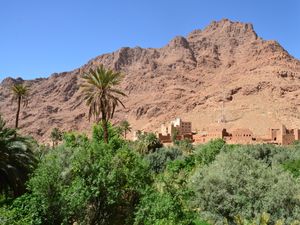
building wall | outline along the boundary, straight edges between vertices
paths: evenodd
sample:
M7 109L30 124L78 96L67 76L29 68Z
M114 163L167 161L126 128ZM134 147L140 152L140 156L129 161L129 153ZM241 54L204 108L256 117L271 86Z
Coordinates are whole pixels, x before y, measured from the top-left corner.
M202 134L194 134L193 136L192 134L193 141L194 143L201 144L208 142L206 141L208 140L206 135Z
M158 137L162 144L163 143L171 143L172 142L171 137L171 135L170 134L164 135L160 133L159 132Z
M191 134L192 132L192 126L191 122L181 122L179 130L181 131L179 131L181 135L187 134Z
M278 141L280 138L280 129L276 129L270 128L270 139L273 141Z
M194 134L193 137L194 143L198 143L200 144L209 142L210 140L219 139L224 139L225 136L229 135L226 130L225 128L210 128L205 132L204 132L201 134Z
M282 140L283 141L279 144L284 145L288 145L293 144L294 140L295 142L295 138L294 134L290 133L290 134L283 135Z
M231 137L230 142L236 144L250 144L254 142L254 138L255 139L252 131L248 129L236 129L231 132Z
M191 122L183 122L179 117L167 124L163 124L161 127L161 136L159 136L162 142L172 142L172 137L177 130L177 140L182 140L188 136L194 143L206 143L214 139L224 139L226 142L234 144L241 144L264 143L269 143L281 145L287 145L292 144L296 140L300 140L300 129L287 129L283 124L278 128L269 128L269 134L263 137L256 137L250 129L236 129L231 132L227 132L225 128L218 126L208 128L207 131L203 132L199 134L192 134L192 126Z
M295 140L299 140L300 135L299 130L300 129L288 129L283 125L281 125L279 129L275 128L277 129L271 128L270 131L270 136L271 142L280 145L287 145L292 144Z
M176 118L176 119L170 122L171 123L163 124L161 126L161 133L162 135L166 135L170 134L172 137L177 131L177 135L181 135L190 134L192 133L192 126L191 122L183 122L180 118Z
M161 127L161 133L162 135L166 135L170 133L170 128L169 124L162 124Z

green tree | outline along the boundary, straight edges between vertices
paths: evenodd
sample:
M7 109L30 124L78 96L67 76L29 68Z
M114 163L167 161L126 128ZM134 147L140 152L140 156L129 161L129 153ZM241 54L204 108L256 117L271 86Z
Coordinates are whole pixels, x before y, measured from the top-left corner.
M0 192L10 195L11 192L13 196L17 196L21 194L25 191L25 183L28 179L28 175L31 173L35 166L36 162L33 152L34 145L31 139L23 137L18 136L16 130L14 129L7 128L4 120L0 117Z
M161 155L169 155L166 163L163 158L156 158L160 161L163 159L162 163L166 164L166 168L161 164L155 169L159 169L160 174L156 175L152 189L147 190L138 207L135 220L135 225L145 224L146 225L150 224L161 225L171 225L175 224L184 225L206 225L208 224L202 221L197 213L188 206L189 201L188 200L193 197L193 194L187 185L189 174L194 160L190 156L181 156L182 153L178 152L173 146L172 148L166 149L162 148L157 151L146 156L149 160L149 156L154 155L158 155L161 151ZM154 164L150 162L150 164L153 170ZM163 168L163 171L160 169Z
M103 64L95 69L90 69L89 72L84 74L82 78L83 79L82 90L84 95L84 99L89 107L89 120L93 115L97 122L102 121L104 140L105 143L108 143L108 121L113 117L116 107L120 104L125 107L120 98L127 95L115 87L121 83L122 77L121 73L108 69L105 69Z
M255 216L268 211L272 216L273 222L279 219L285 219L287 223L299 218L300 214L300 205L299 196L300 192L299 185L288 172L283 171L280 166L275 164L271 166L267 163L250 155L247 151L249 147L242 147L228 152L221 152L211 164L197 169L191 179L190 184L195 194L193 201L194 207L201 209L201 216L214 222L222 222L225 218L231 223L237 215L249 220L253 219Z
M123 133L125 140L126 138L127 132L130 132L132 129L128 121L126 120L122 120L124 121L121 121L119 125L121 129L121 130Z
M156 173L160 173L164 171L166 167L168 162L172 161L178 158L182 158L183 153L182 153L181 149L176 146L172 146L174 147L170 147L164 148L166 147L161 148L154 152L152 152L146 155L145 158L149 163L150 165L151 170Z
M186 139L178 141L177 142L176 140L175 145L179 147L178 148L184 152L189 154L192 153L193 149L194 151L194 147L191 141L192 140Z
M191 213L185 210L179 195L168 192L160 192L156 190L148 190L142 199L140 204L136 213L135 221L134 225L194 225L196 224L193 221L193 217Z
M142 154L147 154L155 151L163 146L159 139L157 137L154 133L146 133L144 134L140 134L136 143L137 146L136 147L137 151Z
M32 222L27 224L41 224L45 225L62 224L72 224L76 221L79 224L110 224L114 225L125 224L133 224L134 213L144 190L150 185L152 181L147 162L136 152L126 147L119 148L115 149L111 143L96 142L92 141L82 142L74 147L68 147L61 145L49 152L41 162L28 183L29 197L22 200L26 202L26 206L18 204L20 209L16 213L15 218L29 218Z
M291 161L288 161L283 164L283 168L288 171L292 173L294 177L299 177L300 175L300 160L295 160Z
M225 146L225 141L222 139L214 139L216 140L212 140L205 144L197 146L195 152L196 159L200 164L207 165L214 161L216 157L221 151Z
M25 108L28 104L28 102L29 88L22 84L14 84L12 87L12 91L14 96L14 100L18 101L17 102L17 108L16 117L15 126L16 130L18 127L19 121L19 117L21 106L22 101Z
M53 148L58 145L59 141L62 141L63 137L63 132L59 130L59 129L55 127L56 128L53 128L51 132L50 137L52 141L52 144Z

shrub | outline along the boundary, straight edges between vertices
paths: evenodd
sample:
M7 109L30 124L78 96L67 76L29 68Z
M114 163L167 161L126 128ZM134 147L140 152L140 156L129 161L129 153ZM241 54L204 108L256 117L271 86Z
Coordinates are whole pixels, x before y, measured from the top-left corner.
M34 198L31 194L25 194L15 199L12 204L5 205L1 207L0 208L0 224L3 225L25 225L32 224L37 225L42 224L42 222L38 215L39 215L41 211L40 204L42 202L38 202L38 199Z
M194 202L193 200L194 207L201 209L201 215L208 219L215 221L222 221L225 217L231 222L236 215L240 215L246 219L250 219L261 213L266 212L271 214L273 220L284 219L288 221L299 218L300 214L300 205L299 196L300 192L299 185L287 172L283 171L280 167L275 165L271 167L263 161L255 159L253 156L249 155L245 149L241 148L239 150L227 152L223 152L218 155L213 163L203 168L199 168L191 179L190 184L196 195Z
M168 162L176 159L181 156L182 156L182 151L179 149L175 147L170 147L168 148L161 148L156 151L157 152L149 153L149 154L145 156L146 160L149 162L150 166L151 169L156 173L160 173L164 171Z
M283 168L288 171L292 173L294 177L299 177L300 175L300 160L291 160L293 161L288 161L284 163L283 164Z
M46 154L39 164L28 184L29 195L25 195L14 201L12 205L7 208L1 208L6 214L4 220L0 215L0 220L13 221L18 221L18 224L23 224L23 219L30 222L24 224L41 224L45 225L60 224L70 224L77 222L80 224L132 224L135 208L141 198L142 192L151 182L148 165L139 154L125 146L117 150L113 144L106 144L99 142L85 140L82 145L74 139L72 137L68 144L62 145ZM72 149L66 146L72 146Z
M149 190L143 197L136 213L134 225L172 225L176 224L181 225L188 225L192 224L193 217L188 211L184 211L181 200L176 196L175 196L170 193L161 193L153 190Z
M265 163L269 166L282 163L283 162L289 159L294 156L295 151L290 151L292 150L287 147L275 146L276 145L266 144L260 144L256 145L252 145L244 146L242 147L244 152L248 154L254 158L261 161Z
M183 156L181 154L177 154L178 149L174 148L161 149L154 153L154 155L163 154L163 155L167 154L168 150L172 152L172 155L175 160L170 160L166 162L166 169L155 176L154 185L144 193L143 197L136 213L135 225L142 224L170 225L177 224L182 224L191 225L195 224L203 225L207 225L207 223L200 219L198 215L192 210L190 208L187 200L194 196L191 190L187 187L187 183L190 172L194 167L195 163L193 155Z
M81 146L85 146L83 145L88 144L88 138L85 134L81 134L73 132L65 132L63 136L63 141L65 146L68 147L75 148Z
M215 139L217 140L212 140L210 141L206 144L198 146L195 151L196 159L200 164L207 165L211 163L220 152L223 148L225 145L225 141L222 139Z
M180 141L176 141L175 143L182 152L187 153L192 153L192 152L194 149L194 147L190 140L186 139Z
M146 133L148 134L143 134L139 135L138 139L135 143L134 147L139 153L143 154L147 154L153 152L154 152L163 146L159 139L158 139L154 133Z

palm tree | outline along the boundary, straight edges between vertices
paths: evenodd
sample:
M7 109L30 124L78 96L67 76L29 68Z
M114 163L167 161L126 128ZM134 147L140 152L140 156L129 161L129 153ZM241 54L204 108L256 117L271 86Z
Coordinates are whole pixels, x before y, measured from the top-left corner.
M51 132L50 137L52 141L52 144L53 148L58 145L58 142L61 141L62 141L63 134L62 131L61 132L58 128L54 127L56 128L53 128Z
M119 125L122 131L123 133L124 131L124 137L126 140L127 130L129 133L132 129L128 121L126 120L124 120L120 122L120 125Z
M119 85L122 79L122 74L109 69L105 69L103 65L101 65L94 69L90 69L88 73L84 73L83 77L82 91L84 95L84 99L89 107L89 119L93 116L98 123L101 120L103 129L103 138L105 143L108 143L108 121L113 118L114 113L116 107L120 104L125 107L119 97L126 96L121 90L115 88L115 86ZM101 114L101 119L100 118Z
M29 175L33 170L36 164L36 160L32 150L34 146L32 139L27 138L18 136L15 129L7 128L5 122L0 115L0 193L6 194L6 196L12 193L14 196L18 196L25 191L25 183L27 180Z
M147 154L155 151L163 146L159 139L157 137L154 133L143 133L145 134L140 134L138 137L137 145L138 152L140 152L142 154Z
M16 116L15 127L17 130L19 121L19 115L22 101L25 108L28 104L28 100L29 88L22 84L14 84L12 87L12 91L14 95L14 99L17 100L18 106Z

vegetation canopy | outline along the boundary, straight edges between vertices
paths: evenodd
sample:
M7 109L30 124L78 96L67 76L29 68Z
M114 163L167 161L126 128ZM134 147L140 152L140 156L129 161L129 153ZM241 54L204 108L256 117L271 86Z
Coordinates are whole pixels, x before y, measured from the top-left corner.
M122 224L135 225L171 225L175 224L184 225L231 224L241 225L252 224L297 224L300 217L300 185L298 177L299 171L300 150L299 145L284 147L269 145L228 145L222 140L215 140L203 145L195 146L184 140L171 147L162 146L154 134L142 134L137 141L132 142L124 139L117 127L107 123L108 143L104 141L104 130L101 123L94 125L91 138L82 133L66 132L60 144L42 154L39 151L45 147L37 147L35 153L40 162L35 169L35 156L31 154L24 158L18 158L26 153L19 154L22 148L17 151L13 149L15 139L14 136L15 130L5 128L5 123L0 121L0 135L1 151L18 159L11 162L1 156L0 173L2 197L0 197L0 224L9 225L33 225L80 224L88 225L107 224L118 225ZM14 191L15 186L6 181L12 179L11 172L2 173L6 168L7 172L12 165L16 167L11 171L16 171L20 168L28 174L29 180L22 180L22 185L28 189L26 193Z
M33 170L36 164L36 160L33 153L33 149L35 148L35 144L32 139L26 137L22 137L17 134L16 130L6 127L6 124L0 114L0 192L5 194L7 196L18 196L25 192L25 183L28 179L29 175Z

